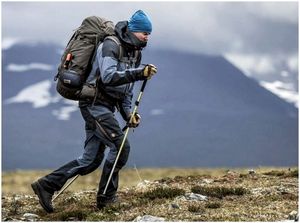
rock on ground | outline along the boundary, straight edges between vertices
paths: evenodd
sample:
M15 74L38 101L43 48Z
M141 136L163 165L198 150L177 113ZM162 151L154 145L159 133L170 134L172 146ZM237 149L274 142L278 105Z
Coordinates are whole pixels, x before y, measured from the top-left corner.
M149 215L145 215L143 216L138 216L135 220L134 218L134 222L160 222L165 221L165 219L160 217L157 217Z

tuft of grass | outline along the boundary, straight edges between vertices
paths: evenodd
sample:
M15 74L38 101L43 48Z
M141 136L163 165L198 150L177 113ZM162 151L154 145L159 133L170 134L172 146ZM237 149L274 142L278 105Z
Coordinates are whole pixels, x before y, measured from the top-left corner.
M13 196L13 200L9 209L9 213L12 215L18 215L20 211L20 209L22 206L21 202L17 199L15 195Z
M116 215L112 213L113 214L104 214L100 212L92 212L94 213L90 213L86 218L85 221L89 221L89 222L93 221L97 221L100 222L98 221L109 222L113 222L118 221L118 219Z
M192 193L196 193L208 196L220 198L221 199L226 196L234 195L241 196L249 192L248 191L248 190L242 187L229 188L227 187L222 187L214 186L216 187L199 186L195 186L191 188Z
M238 176L241 178L246 178L250 175L248 174L242 174L242 173Z
M189 212L202 214L206 211L205 210L202 205L198 204L191 204L189 205L188 206L188 210Z
M169 199L174 198L178 196L184 195L185 193L186 192L182 189L176 188L165 188L159 187L152 190L145 192L141 195L141 198L145 198L150 200L159 199L164 199L162 198Z
M219 202L210 202L206 204L205 207L205 208L216 209L221 207L221 203Z
M272 170L272 171L264 173L265 175L274 176L281 176L285 175L285 172L280 170L281 171L277 170Z
M120 212L122 209L124 205L122 205L119 203L115 204L112 204L107 206L102 209L102 212L106 214L112 214L118 212Z
M173 179L169 177L165 177L161 179L157 182L162 183L169 183L173 181Z
M291 171L288 173L287 174L288 177L294 177L298 178L299 176L298 169Z
M270 195L266 195L264 199L266 200L264 201L269 201L274 202L282 200L282 196L281 196L277 194L268 194Z
M294 169L296 170L288 171L289 172L282 170L273 170L268 172L262 173L265 175L271 176L286 177L294 177L298 178L299 175L298 170L299 169Z
M294 201L298 201L298 196L294 194L288 193L289 194L284 194L282 195L283 199Z
M59 220L64 221L84 221L90 213L85 210L71 210L73 211L65 212L61 212L61 213L58 217Z
M104 221L106 220L104 216L103 215L99 215L99 213L95 212L90 214L89 214L85 220L88 221Z

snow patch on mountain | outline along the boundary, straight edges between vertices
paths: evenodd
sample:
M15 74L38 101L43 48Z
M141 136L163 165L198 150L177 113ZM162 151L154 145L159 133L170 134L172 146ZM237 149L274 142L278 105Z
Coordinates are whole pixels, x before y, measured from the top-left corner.
M9 49L16 44L20 42L21 41L17 38L3 38L1 44L2 51L3 50L7 50Z
M281 54L283 55L272 55L250 54L228 53L224 55L227 60L233 64L238 68L244 72L248 76L253 76L254 73L261 75L274 74L279 73L283 71L290 73L291 72L298 72L298 55L294 54L287 55Z
M32 103L33 108L40 108L45 107L52 103L58 102L59 98L57 97L52 97L50 93L51 84L51 80L45 80L29 86L20 91L17 95L13 97L6 100L4 104L17 103Z
M6 68L7 71L16 72L23 72L35 69L39 70L50 71L54 69L54 67L52 65L40 63L21 64L16 64L12 63L13 64L9 64Z
M249 55L237 54L227 54L226 53L225 58L241 70L248 76L253 76L251 75L252 73L265 74L275 72L274 66L272 62L272 58L271 58L267 56Z
M280 77L286 79L290 77L292 72L298 72L298 55L277 55L274 59L270 56L262 55L252 55L236 54L232 53L230 54L226 54L225 57L226 59L238 68L245 74L251 77L256 76L253 74L264 75L277 74L278 79ZM293 104L298 108L298 93L296 88L292 83L284 82L275 79L272 81L259 81L260 85L266 89L270 91L282 99L288 102ZM259 80L261 78L255 78ZM282 66L277 65L281 64Z
M4 104L21 103L31 103L33 108L42 108L48 106L52 103L56 103L63 99L58 95L59 94L57 94L53 96L50 92L51 86L52 86L52 82L51 81L47 79L39 82L35 84L29 86L20 91L17 95L4 101ZM76 101L74 101L64 99L63 100L63 105L60 109L55 109L52 111L52 115L56 116L58 120L69 120L71 116L71 113L76 111L78 110L78 106Z
M286 101L292 103L297 107L298 107L298 97L299 99L298 92L297 92L293 90L293 84L285 83L279 81L269 82L261 81L260 84L262 86Z
M78 103L77 101L65 100L64 99L64 103L68 105L62 107L58 109L53 110L52 113L53 115L57 117L58 120L63 120L65 121L70 120L72 111L73 112L78 111Z

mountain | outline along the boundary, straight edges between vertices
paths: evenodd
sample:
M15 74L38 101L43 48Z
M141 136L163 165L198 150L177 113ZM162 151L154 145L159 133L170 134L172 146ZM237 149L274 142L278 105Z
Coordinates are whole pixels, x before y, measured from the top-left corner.
M144 51L143 62L156 64L159 72L147 85L140 106L139 112L142 116L142 123L138 129L128 135L132 146L128 166L147 167L215 167L226 166L230 167L247 166L289 166L298 164L298 109L292 104L288 103L264 88L255 80L248 77L222 56L212 56L182 52L162 50L153 50L149 48ZM10 48L2 51L2 164L4 171L19 168L32 169L55 168L70 160L79 156L82 152L85 138L84 123L76 104L64 99L57 95L53 80L60 57L61 49L55 45L47 44L39 44L32 46L17 44ZM139 90L141 82L135 85L135 92Z
M295 104L296 107L298 107L298 55L294 55L289 57L276 58L269 58L264 56L254 55L232 54L225 54L225 58L243 71L243 73L249 76L258 80L261 85L275 94L281 98L291 103ZM273 63L272 61L276 61L277 59L277 63Z

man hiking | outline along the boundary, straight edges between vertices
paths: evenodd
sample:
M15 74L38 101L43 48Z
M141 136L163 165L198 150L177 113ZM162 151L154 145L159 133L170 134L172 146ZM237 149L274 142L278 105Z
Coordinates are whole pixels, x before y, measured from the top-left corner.
M104 157L104 152L106 147L110 148L107 158L104 164L97 194L97 206L100 210L108 204L116 202L116 193L118 188L119 170L126 164L131 146L126 138L124 145L107 188L105 195L103 193L124 136L119 124L114 115L114 113L117 108L129 127L135 128L139 125L141 118L137 112L131 119L131 106L133 85L135 81L149 79L157 72L157 68L151 64L140 66L141 60L141 51L147 44L148 38L152 30L152 25L150 19L142 10L138 10L128 21L119 21L115 27L115 36L107 37L99 46L87 82L97 81L96 97L92 100L83 100L79 101L79 105L81 113L85 121L86 138L83 155L78 158L66 164L49 174L39 179L31 185L34 191L38 196L41 206L49 213L53 212L53 208L51 199L55 191L59 191L69 179L77 175L84 175L93 171L99 167Z

